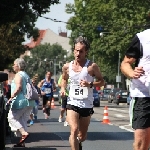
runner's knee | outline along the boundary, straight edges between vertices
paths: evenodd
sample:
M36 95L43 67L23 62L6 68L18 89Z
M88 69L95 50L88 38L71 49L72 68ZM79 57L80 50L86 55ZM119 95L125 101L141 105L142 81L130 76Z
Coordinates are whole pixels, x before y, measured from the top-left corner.
M71 127L71 135L77 136L78 134L78 127Z
M85 135L80 133L79 132L78 137L80 141L81 142L85 141L87 137L87 134L85 134Z
M149 140L148 142L145 138L139 135L136 135L135 138L135 140L133 144L133 149L136 150L144 150L148 149L149 145L149 142L148 144Z

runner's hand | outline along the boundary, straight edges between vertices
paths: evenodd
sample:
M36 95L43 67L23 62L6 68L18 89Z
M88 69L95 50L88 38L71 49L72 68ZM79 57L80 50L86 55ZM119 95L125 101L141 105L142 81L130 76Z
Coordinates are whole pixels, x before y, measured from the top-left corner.
M89 83L88 82L84 80L80 80L80 86L83 87L89 87Z
M41 91L41 95L46 95L46 93Z
M132 73L131 76L132 79L137 79L141 77L145 72L143 69L143 67L135 67L135 68Z

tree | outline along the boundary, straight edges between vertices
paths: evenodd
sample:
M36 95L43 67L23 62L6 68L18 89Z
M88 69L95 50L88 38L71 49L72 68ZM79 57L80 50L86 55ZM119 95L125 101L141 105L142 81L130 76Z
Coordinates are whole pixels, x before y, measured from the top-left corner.
M25 48L22 44L23 41L24 43L24 38L26 34L28 38L32 36L35 40L36 40L39 34L37 28L35 28L35 22L37 21L38 17L45 13L49 12L49 7L54 4L58 4L60 0L30 0L22 1L12 0L10 1L2 0L0 4L0 21L1 19L0 26L0 32L1 30L0 37L1 37L0 42L0 59L1 57L0 70L1 70L8 67L13 61L15 58L20 56L20 54L24 53L25 49Z
M125 53L134 34L141 31L145 29L144 25L149 24L150 20L149 13L149 2L145 0L142 4L140 0L135 1L123 0L122 1L116 0L87 0L81 1L75 0L75 4L73 5L70 4L66 5L66 13L74 13L73 17L69 19L67 27L70 30L72 30L70 44L74 38L80 35L87 37L91 44L91 47L89 57L91 60L93 55L94 55L96 63L100 66L104 77L105 75L108 79L107 83L115 83L117 73L118 65L118 54L120 50L121 56L121 60ZM102 37L100 37L100 32L108 32Z
M46 71L50 71L54 73L54 66L56 66L56 73L61 72L61 68L59 68L60 63L64 63L64 55L68 54L67 53L66 50L63 49L61 45L55 44L51 45L46 43L47 44L40 45L32 49L31 52L32 53L31 57L27 56L25 56L25 59L27 63L27 68L26 70L28 74L32 77L37 73L40 80L43 79L46 72Z

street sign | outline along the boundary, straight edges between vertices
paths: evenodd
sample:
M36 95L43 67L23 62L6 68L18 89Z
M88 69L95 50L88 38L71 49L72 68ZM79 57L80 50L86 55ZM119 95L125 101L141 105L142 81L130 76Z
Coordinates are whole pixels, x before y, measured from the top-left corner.
M121 82L121 76L116 76L116 81L117 83Z
M97 28L98 31L103 31L103 27L99 26Z

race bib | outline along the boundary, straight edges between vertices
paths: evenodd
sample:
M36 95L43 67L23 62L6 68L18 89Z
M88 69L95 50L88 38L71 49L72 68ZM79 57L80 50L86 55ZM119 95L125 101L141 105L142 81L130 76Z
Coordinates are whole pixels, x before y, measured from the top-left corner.
M46 93L44 94L50 94L51 92L51 88L45 88L44 92Z
M81 87L80 85L72 84L74 85L70 85L70 88L69 95L74 98L79 99L84 99L88 98L88 88L86 87Z

